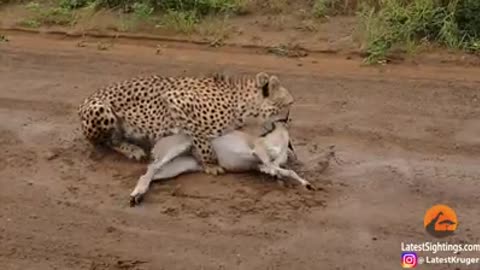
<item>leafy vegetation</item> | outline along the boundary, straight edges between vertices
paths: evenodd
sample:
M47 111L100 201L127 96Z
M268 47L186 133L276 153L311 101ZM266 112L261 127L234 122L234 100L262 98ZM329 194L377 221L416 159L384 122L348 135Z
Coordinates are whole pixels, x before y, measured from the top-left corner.
M479 50L480 26L480 1L474 0L423 0L409 1L383 0L380 7L364 6L359 13L366 37L368 58L366 59L368 63L374 63L384 61L391 50L397 47L414 47L422 43L443 45L449 48L460 49L471 51Z
M322 17L326 16L330 9L329 4L332 1L326 0L317 0L314 2L313 11L314 15L317 17Z
M195 11L183 11L167 10L165 14L162 16L160 21L157 27L161 27L170 29L174 31L187 34L193 32L194 29L199 20L197 15Z
M26 8L33 14L29 17L22 21L22 25L33 28L37 28L41 25L66 25L73 24L75 17L72 11L68 9L59 6L49 7L43 7L40 3L36 2L31 2L26 4Z
M87 6L95 2L92 0L60 0L59 5L61 7L67 9L76 9Z
M22 25L29 27L35 28L42 25L55 24L63 25L75 23L75 15L78 10L84 10L88 9L95 10L102 8L116 9L128 14L120 16L123 18L121 29L126 30L131 30L136 28L139 24L148 23L155 25L159 28L164 28L182 33L190 33L194 31L197 24L205 18L220 15L219 17L223 17L229 14L241 13L247 0L139 0L53 0L56 4L46 4L43 2L31 2L26 5L27 9L31 11L32 15L22 21Z
M340 15L350 15L354 14L357 9L360 5L379 6L382 0L313 0L313 13L316 17L320 17ZM404 1L400 0L398 1Z
M9 42L9 40L5 35L1 34L0 35L0 42Z
M241 0L139 0L141 1L135 0L61 0L61 6L66 8L75 9L81 8L89 5L94 1L97 7L120 8L127 11L134 11L139 9L157 11L195 12L197 15L202 16L219 13L234 12L241 8L243 1Z
M132 7L133 8L133 12L136 18L142 20L148 20L153 13L154 12L154 8L151 6L145 3L139 2L135 3L134 3Z

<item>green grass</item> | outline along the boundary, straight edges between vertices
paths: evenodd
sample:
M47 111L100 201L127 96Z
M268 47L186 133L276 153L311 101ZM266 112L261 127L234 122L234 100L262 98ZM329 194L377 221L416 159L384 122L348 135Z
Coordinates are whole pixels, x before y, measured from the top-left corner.
M329 0L317 0L314 2L313 9L313 14L317 17L323 17L327 15L329 11L329 7L328 5Z
M230 14L242 13L244 9L246 1L244 0L164 0L157 3L156 7L161 10L160 17L157 27L159 28L163 28L177 32L188 34L195 32L207 32L214 36L216 41L223 40L225 33L223 26L226 24L216 23L220 28L216 32L208 22L212 17L225 18ZM204 25L205 29L198 30L199 24L204 21L207 21Z
M61 7L52 7L54 8L49 8L43 11L39 14L38 19L42 24L51 25L69 25L74 24L75 20L75 17L72 11Z
M149 20L154 11L154 8L150 5L146 3L136 2L138 3L134 3L132 7L134 16L139 20L145 20L143 21Z
M41 26L41 23L38 21L34 19L24 19L26 20L22 20L19 24L22 26L30 28L37 28Z
M46 6L41 4L37 2L28 2L25 6L31 13L32 15L22 21L22 25L27 27L36 28L40 27L42 25L69 25L74 24L75 18L74 13L69 9L58 6Z
M319 18L343 14L349 14L356 11L363 34L368 56L365 60L369 63L382 63L386 61L390 53L396 49L401 49L413 53L420 47L426 45L438 45L453 49L475 52L480 52L480 0L475 0L314 0L312 9L314 16Z
M47 6L43 3L33 2L28 3L26 7L34 15L23 20L22 24L29 27L38 27L42 25L57 24L62 25L75 24L75 16L80 10L106 8L118 10L122 19L121 28L126 31L131 31L138 28L139 25L146 24L186 34L194 32L199 23L208 17L212 17L216 16L220 18L233 14L241 14L245 8L245 4L250 0L143 0L139 1L131 0L52 0L59 3Z
M366 62L371 63L384 62L390 52L396 48L414 48L420 44L437 44L448 48L475 51L479 49L480 19L478 15L480 11L480 1L474 0L453 0L447 2L438 0L424 0L408 1L384 0L380 8L365 5L359 13L360 20L363 27L368 55Z
M188 12L193 11L201 16L219 13L234 12L239 11L243 6L247 0L139 0L141 1L135 0L61 0L60 6L71 9L76 9L84 7L94 2L95 2L98 7L119 8L129 11L134 11L139 9L143 9L143 11L167 11Z
M63 8L73 10L71 9L76 9L88 6L95 2L95 4L99 3L93 0L60 0L59 5L59 6Z
M132 10L131 14L128 15L130 16L121 16L125 18L123 18L122 26L121 28L125 31L134 30L140 25L145 23L147 24L152 23L153 19L152 16L154 12L154 8L150 5L146 3L141 2L137 2L132 5Z
M193 11L181 11L169 10L161 16L160 21L157 25L158 28L163 28L177 32L186 34L190 34L194 31L195 27L199 21L197 14Z
M5 35L1 34L0 35L0 42L9 42L9 40Z
M359 6L366 4L372 6L379 6L383 0L313 0L313 13L315 17L320 17L340 15L354 15L357 10ZM398 1L404 1L400 0Z

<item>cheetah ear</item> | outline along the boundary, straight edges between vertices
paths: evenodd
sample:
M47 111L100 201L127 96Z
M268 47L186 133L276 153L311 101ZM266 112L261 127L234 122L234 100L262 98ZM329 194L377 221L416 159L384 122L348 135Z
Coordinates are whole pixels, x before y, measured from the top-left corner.
M262 93L264 97L268 97L269 93L268 92L269 75L268 74L264 72L261 72L256 75L256 84L257 88L261 88L262 89Z
M262 93L263 97L267 97L269 96L268 85L268 74L264 72L259 72L261 73L257 73L256 80L257 88L262 88Z
M264 72L261 72L256 75L256 83L258 88L265 86L269 81L269 76L268 74Z
M276 92L280 89L280 82L277 76L270 76L268 84L268 92L267 96L268 96Z

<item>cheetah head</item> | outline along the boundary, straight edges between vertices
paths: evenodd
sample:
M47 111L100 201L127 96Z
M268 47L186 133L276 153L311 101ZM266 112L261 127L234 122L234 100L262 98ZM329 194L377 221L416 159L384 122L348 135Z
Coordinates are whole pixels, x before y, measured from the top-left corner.
M257 87L256 101L251 104L257 107L252 109L252 114L263 121L276 121L280 119L285 119L285 115L289 112L290 108L294 101L294 99L290 92L284 87L282 86L278 77L273 75L271 76L263 72L261 72L256 75L256 89Z

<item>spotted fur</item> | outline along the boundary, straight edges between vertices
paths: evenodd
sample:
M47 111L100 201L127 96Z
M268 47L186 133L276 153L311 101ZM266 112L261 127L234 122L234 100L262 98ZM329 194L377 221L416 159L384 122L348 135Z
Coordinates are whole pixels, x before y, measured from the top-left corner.
M163 77L157 76L139 77L110 85L100 89L87 98L79 107L79 112L83 133L89 141L96 145L107 145L119 152L131 158L140 159L146 157L146 151L140 147L142 141L152 145L160 138L181 131L192 137L195 153L208 173L216 174L224 171L216 164L216 157L212 149L211 140L227 132L244 126L247 119L252 118L267 120L277 116L290 108L293 98L287 89L281 86L277 77L262 72L253 77L230 77L219 73L204 77Z

